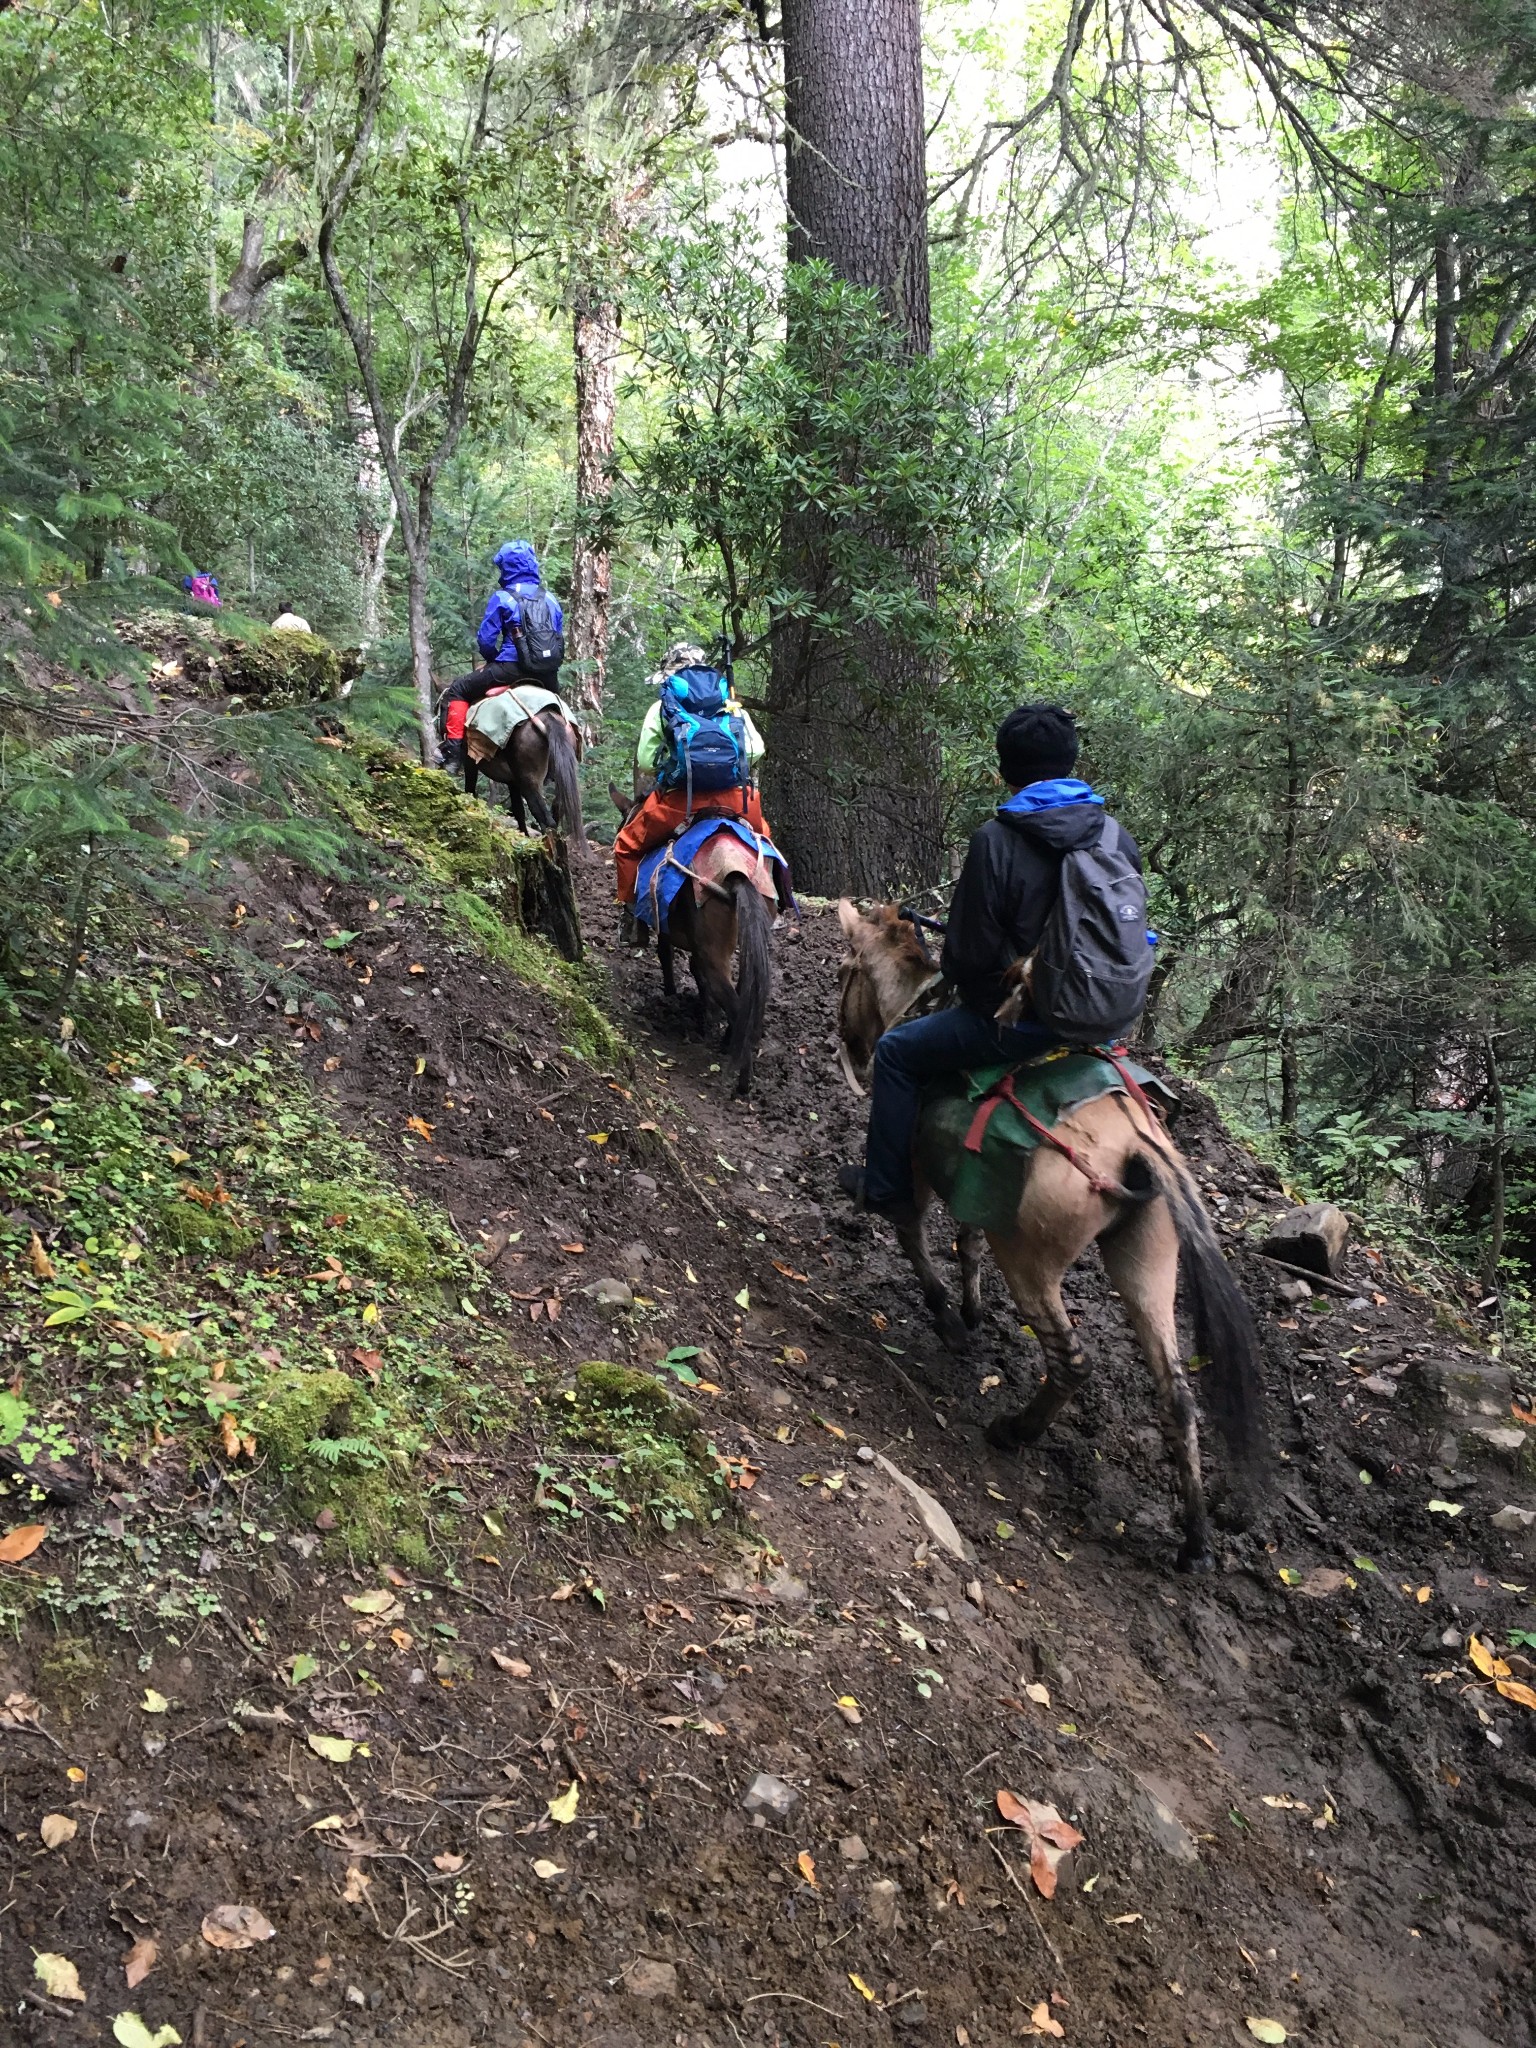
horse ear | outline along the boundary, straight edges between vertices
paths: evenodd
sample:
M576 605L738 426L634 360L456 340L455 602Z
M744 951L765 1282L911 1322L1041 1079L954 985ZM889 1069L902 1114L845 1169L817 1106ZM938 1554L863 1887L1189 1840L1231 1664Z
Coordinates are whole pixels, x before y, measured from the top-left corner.
M851 899L845 897L838 900L837 912L840 925L844 935L851 946L857 948L867 936L867 923Z

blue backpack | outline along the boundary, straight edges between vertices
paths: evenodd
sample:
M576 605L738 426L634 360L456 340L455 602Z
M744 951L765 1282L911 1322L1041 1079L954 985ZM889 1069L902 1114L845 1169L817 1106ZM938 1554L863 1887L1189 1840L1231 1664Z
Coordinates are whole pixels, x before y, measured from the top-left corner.
M662 720L672 751L657 773L657 787L664 791L687 788L690 808L695 795L718 793L744 786L750 779L743 717L729 708L729 686L725 677L711 668L689 667L667 676L659 689Z

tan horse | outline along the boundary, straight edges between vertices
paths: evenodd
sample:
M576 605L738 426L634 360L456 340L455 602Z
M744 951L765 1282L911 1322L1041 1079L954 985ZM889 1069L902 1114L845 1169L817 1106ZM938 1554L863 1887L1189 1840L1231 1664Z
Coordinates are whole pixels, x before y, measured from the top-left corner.
M1020 1313L1037 1334L1046 1361L1045 1379L1023 1410L1000 1417L985 1432L994 1446L1012 1450L1034 1442L1088 1378L1089 1366L1062 1300L1061 1282L1068 1269L1094 1241L1153 1373L1163 1433L1176 1473L1184 1518L1179 1568L1201 1572L1213 1567L1195 1404L1179 1345L1174 1306L1181 1259L1198 1350L1205 1362L1199 1382L1227 1444L1241 1491L1258 1492L1267 1458L1257 1329L1228 1269L1193 1176L1156 1116L1121 1094L1082 1104L1058 1121L1055 1134L1072 1148L1080 1165L1044 1143L1030 1155L1014 1226L985 1236ZM849 950L840 969L839 1034L853 1080L867 1077L879 1039L937 973L915 929L887 904L864 916L845 898L838 913ZM895 1232L946 1337L958 1321L924 1241L923 1216L937 1193L952 1188L958 1159L931 1119L920 1120L914 1155L919 1221ZM979 1320L979 1231L959 1233L967 1324Z

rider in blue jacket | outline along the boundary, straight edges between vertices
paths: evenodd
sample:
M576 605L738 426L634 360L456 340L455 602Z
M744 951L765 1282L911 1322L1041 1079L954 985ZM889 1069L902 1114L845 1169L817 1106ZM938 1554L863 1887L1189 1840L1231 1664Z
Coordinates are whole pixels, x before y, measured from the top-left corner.
M484 698L493 687L529 679L520 669L517 637L522 621L521 600L543 593L556 631L563 630L563 613L558 598L544 588L536 555L528 542L504 542L493 558L500 586L491 593L475 641L486 666L452 682L439 700L444 738L442 766L450 769L460 764L463 751L463 736L468 707Z

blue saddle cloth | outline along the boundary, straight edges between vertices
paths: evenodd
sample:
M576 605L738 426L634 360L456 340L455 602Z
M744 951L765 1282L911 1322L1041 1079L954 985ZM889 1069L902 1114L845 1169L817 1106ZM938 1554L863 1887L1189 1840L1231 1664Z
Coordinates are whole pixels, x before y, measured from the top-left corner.
M744 820L714 814L697 819L671 840L646 855L639 870L634 914L638 920L650 926L653 920L652 880L659 875L654 898L655 910L663 921L680 888L688 879L676 865L667 861L669 849L678 861L690 866L699 849L720 830L731 830L752 851L760 847L768 858L783 865L783 857L770 841L759 838Z

